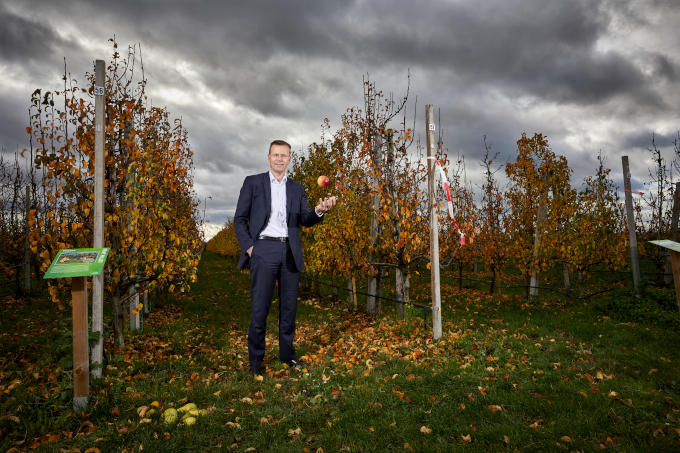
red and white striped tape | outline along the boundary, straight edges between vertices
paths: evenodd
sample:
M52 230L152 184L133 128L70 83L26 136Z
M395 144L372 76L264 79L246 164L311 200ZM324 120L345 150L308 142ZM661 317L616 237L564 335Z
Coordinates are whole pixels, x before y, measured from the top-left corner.
M433 159L441 177L441 181L446 195L448 212L451 220L454 226L460 237L460 242L461 246L464 246L466 242L465 238L465 234L461 231L454 217L453 211L453 207L450 188L446 175L442 167L440 162L432 157L428 157L428 159Z

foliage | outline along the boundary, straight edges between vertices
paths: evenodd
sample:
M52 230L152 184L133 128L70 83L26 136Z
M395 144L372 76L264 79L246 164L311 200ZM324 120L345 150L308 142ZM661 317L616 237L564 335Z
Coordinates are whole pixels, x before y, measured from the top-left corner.
M547 269L561 242L560 231L565 218L569 218L575 208L574 204L569 202L572 189L569 185L569 178L571 171L564 156L557 155L549 148L547 138L540 133L535 133L530 139L524 133L517 143L518 154L515 162L506 164L506 172L511 184L505 195L510 209L505 226L509 236L508 254L512 257L516 265L525 276ZM539 235L539 246L535 253L535 234ZM541 204L544 209L541 213Z
M477 241L481 250L481 255L487 269L491 274L490 292L492 295L498 277L507 259L508 234L503 227L506 214L501 191L494 175L500 168L494 168L494 162L498 156L498 152L491 156L489 147L486 142L486 137L483 138L485 152L482 162L485 178L482 188L482 198L479 210L480 224L480 230Z
M339 302L302 297L299 305L297 344L308 365L298 373L280 364L276 358L277 316L269 318L264 380L253 380L247 373L248 276L235 268L235 261L206 252L200 264L199 280L189 295L158 301L145 323L146 329L109 361L105 378L93 382L88 408L82 413L72 411L71 373L57 362L68 351L70 315L39 299L30 305L1 301L6 308L0 323L1 388L0 449L34 450L127 451L282 451L463 450L476 451L525 450L529 444L537 451L577 450L675 451L680 427L680 389L676 382L680 354L671 345L680 340L679 331L659 326L654 322L622 323L585 306L527 306L514 297L486 295L479 291L445 292L442 341L432 341L429 328L419 318L408 322L354 312ZM206 412L193 425L164 423L164 412L193 403Z
M27 175L22 170L16 155L13 163L5 161L4 156L0 156L0 243L4 244L3 252L0 256L0 279L11 278L18 278L20 274L19 269L24 257L24 247L27 229L26 218L25 214L27 201L24 189L27 183Z
M353 142L347 143L337 138L326 140L324 135L321 142L310 145L307 155L293 154L290 177L303 185L311 206L316 205L316 200L333 195L337 197L337 205L332 211L326 214L323 222L309 229L303 229L302 238L305 249L305 261L308 271L312 273L327 273L349 277L355 272L366 267L369 240L367 211L368 205L366 200L367 186L357 165L358 156ZM316 181L321 174L329 177L331 183L326 187L319 187ZM324 131L328 131L329 126L327 120L324 124Z
M117 50L117 43L113 42L114 52L106 70L105 181L105 244L111 248L105 282L109 294L124 294L129 287L142 283L184 291L195 277L201 240L192 188L192 153L189 147L187 133L179 120L170 123L168 110L147 106L145 91L146 81L142 79L135 84L134 73L135 54L132 47L125 58L121 58ZM87 74L89 88L79 88L74 80L61 93L36 89L32 96L30 112L31 124L27 129L35 145L35 168L44 171L43 185L46 199L40 209L32 209L29 221L32 252L41 258L41 270L45 271L58 249L91 246L93 227L94 129L93 74ZM60 279L50 283L50 294L56 303L64 302L59 290L65 288L66 282ZM63 110L56 106L57 96L63 97Z
M605 264L608 269L615 270L622 268L625 264L626 241L627 237L624 230L622 206L619 200L616 186L610 177L611 170L605 167L602 155L598 154L598 167L595 175L586 177L582 189L574 200L575 208L569 220L564 222L568 227L567 233L560 248L560 255L568 262L570 266L582 275L595 265L601 263Z
M241 251L236 236L234 228L234 224L233 219L227 221L223 229L219 231L216 235L207 242L206 246L206 250L225 256L238 257Z

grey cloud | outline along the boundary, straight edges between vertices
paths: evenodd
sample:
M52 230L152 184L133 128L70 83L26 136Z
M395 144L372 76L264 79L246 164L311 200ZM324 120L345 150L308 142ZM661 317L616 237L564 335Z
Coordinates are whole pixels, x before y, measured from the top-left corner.
M94 51L108 50L106 39L115 34L122 47L141 41L153 104L166 104L172 116L181 116L190 133L200 196L213 195L207 206L211 216L232 212L243 176L267 168L262 154L273 135L290 133L300 141L319 136L319 125L326 115L335 129L345 108L362 104L361 74L369 73L385 93L403 94L407 68L411 68L412 86L408 115L410 124L413 102L418 95L417 132L422 135L423 103L432 103L441 108L445 142L451 154L464 153L470 178L477 177L484 133L503 161L513 159L522 131L547 133L554 151L566 155L574 169L575 183L594 171L594 157L601 146L611 157L611 167L620 168L619 154L648 148L652 130L680 120L677 110L680 54L655 48L651 43L636 41L632 47L641 49L631 59L628 43L601 48L600 43L621 29L654 29L661 36L672 37L676 30L654 20L660 14L679 17L676 0L602 0L598 1L494 0L475 2L385 0L353 1L260 0L247 2L121 1L117 2L5 0L6 8L1 7L0 63L31 79L31 90L21 94L0 90L0 144L10 145L24 138L25 112L32 88L56 89L63 55L81 83ZM197 90L203 88L230 107L224 109L204 101ZM621 135L610 139L601 131L608 121L621 124ZM184 99L164 98L170 90L182 93ZM176 68L180 61L194 71L188 75ZM294 143L294 148L310 143Z
M25 62L39 60L53 60L55 52L68 45L74 44L60 38L53 27L43 21L17 15L8 10L4 5L0 4L0 40L0 53L6 62Z

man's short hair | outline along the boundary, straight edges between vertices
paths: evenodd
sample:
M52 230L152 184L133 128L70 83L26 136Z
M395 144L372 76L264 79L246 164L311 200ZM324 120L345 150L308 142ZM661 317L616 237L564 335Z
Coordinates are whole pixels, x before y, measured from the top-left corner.
M283 140L278 139L271 142L269 148L269 155L271 152L271 147L275 145L282 146L286 146L289 148L289 152L291 149L291 145L285 141Z

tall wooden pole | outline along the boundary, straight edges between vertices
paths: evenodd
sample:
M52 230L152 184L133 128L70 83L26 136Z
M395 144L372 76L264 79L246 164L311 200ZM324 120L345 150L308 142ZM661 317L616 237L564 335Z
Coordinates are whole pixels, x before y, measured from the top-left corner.
M88 324L87 301L87 286L86 277L72 277L72 306L73 328L73 373L74 391L73 406L74 410L84 410L87 405L89 390L89 368L88 345Z
M673 200L671 224L670 227L671 231L671 235L670 239L673 241L677 241L678 231L678 222L680 215L680 182L676 182L675 187ZM666 258L666 269L664 279L666 284L670 284L673 279L671 259L669 254Z
M442 337L441 311L440 276L438 233L439 233L437 207L435 195L436 184L435 163L435 128L433 106L429 103L426 107L426 118L427 145L428 179L428 203L430 211L430 252L432 307L433 333L434 340Z
M105 156L104 152L105 138L105 69L104 60L96 60L95 67L95 174L94 197L94 225L93 248L104 248L104 171ZM92 308L92 330L97 336L97 341L93 344L92 355L92 376L98 378L102 376L103 342L103 298L104 272L98 275L93 277L92 287L93 291Z
M632 199L630 175L628 156L622 156L623 175L624 179L625 203L627 218L627 226L629 234L630 249L634 288L637 294L639 288L640 276L638 252L636 236L636 232L634 215Z

